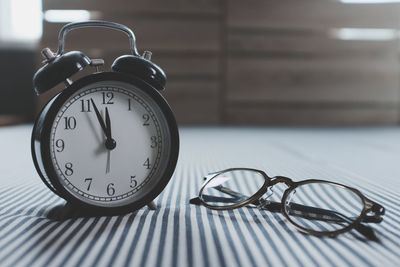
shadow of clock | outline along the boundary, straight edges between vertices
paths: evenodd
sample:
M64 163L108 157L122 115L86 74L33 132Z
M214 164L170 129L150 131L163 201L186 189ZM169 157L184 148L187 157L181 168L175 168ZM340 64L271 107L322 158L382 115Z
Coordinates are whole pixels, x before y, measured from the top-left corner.
M70 219L85 218L102 217L109 216L107 217L115 216L126 215L126 213L119 213L105 214L96 210L81 208L83 207L79 207L69 204L71 203L65 203L52 207L45 216L47 219L55 221L64 221ZM132 212L128 214L133 214L137 212L138 211L132 211Z

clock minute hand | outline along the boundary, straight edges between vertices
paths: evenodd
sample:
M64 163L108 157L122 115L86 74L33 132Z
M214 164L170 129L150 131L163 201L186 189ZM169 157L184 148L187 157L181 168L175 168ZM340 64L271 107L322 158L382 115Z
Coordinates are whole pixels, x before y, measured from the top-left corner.
M112 138L111 123L110 118L107 106L105 109L105 120L106 120L107 138L112 139L114 138Z
M110 117L107 106L105 109L106 130L107 130L106 136L107 134L107 139L105 143L106 148L109 150L113 150L116 146L116 141L112 138L111 123Z
M105 143L106 148L109 150L113 150L116 146L116 141L112 138L111 123L110 117L109 114L107 106L105 109L106 128L107 134L106 132L107 139Z

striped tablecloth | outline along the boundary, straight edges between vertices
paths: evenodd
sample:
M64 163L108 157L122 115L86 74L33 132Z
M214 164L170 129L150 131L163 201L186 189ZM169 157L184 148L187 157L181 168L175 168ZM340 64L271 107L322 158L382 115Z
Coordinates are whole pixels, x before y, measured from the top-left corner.
M30 136L31 126L0 128L1 159L0 218L0 266L194 266L386 266L400 266L400 129L323 129L203 128L181 128L181 154L174 177L163 193L156 199L157 211L145 209L123 216L87 218L77 217L75 213L65 208L65 202L45 187L35 172L30 156ZM325 179L344 183L358 188L369 197L385 206L386 214L383 222L373 226L381 243L367 241L354 231L335 238L321 238L301 234L287 223L281 214L245 208L221 212L208 210L203 207L189 205L188 200L196 194L206 173L230 167L250 167L262 169L271 175L285 175L297 180L309 178ZM279 198L279 190L275 190L273 197Z

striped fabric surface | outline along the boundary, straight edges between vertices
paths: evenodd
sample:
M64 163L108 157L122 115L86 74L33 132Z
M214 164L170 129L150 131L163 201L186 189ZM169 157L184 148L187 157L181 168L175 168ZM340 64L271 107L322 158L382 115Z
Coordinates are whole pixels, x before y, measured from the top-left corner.
M34 169L30 156L30 126L0 128L1 159L0 228L0 266L200 266L386 266L399 266L400 260L400 142L400 129L315 129L211 128L181 128L181 154L173 180L156 200L157 210L153 211L146 208L124 216L104 217L80 217L65 206L65 201L56 196L42 184ZM201 206L189 205L189 199L197 195L202 183L202 177L208 173L230 167L250 167L265 170L270 176L283 175L298 180L311 178L335 181L355 187L386 208L386 214L382 223L371 225L381 242L366 241L356 230L334 238L309 236L299 232L286 222L282 214L248 208L243 208L230 211L213 211ZM271 199L279 200L283 189L278 186L273 191Z

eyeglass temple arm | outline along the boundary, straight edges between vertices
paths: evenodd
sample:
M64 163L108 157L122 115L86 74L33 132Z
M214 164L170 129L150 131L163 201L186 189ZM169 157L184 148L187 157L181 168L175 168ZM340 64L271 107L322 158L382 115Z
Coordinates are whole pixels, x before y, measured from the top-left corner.
M353 221L353 218L349 218L344 215L340 213L324 209L307 206L295 203L292 203L290 212L292 211L295 215L303 217L303 218L337 222L337 223L344 222L349 222ZM258 208L265 208L272 212L282 212L282 204L279 202L274 202L265 200L261 198L253 203L251 204L257 205ZM380 242L376 235L373 229L370 227L360 223L354 226L354 229L366 237L370 240ZM249 198L228 188L219 185L216 189L231 196L243 198ZM382 221L382 216L381 218L378 213L376 216L364 216L361 222L369 222L378 223ZM378 204L371 201L372 203L381 207L383 209L379 209L381 214L384 214L384 208ZM371 205L371 212L377 211L379 207L375 207L374 211L374 205Z
M337 212L329 210L313 207L303 205L295 203L291 203L291 210L288 212L294 212L291 214L300 216L311 219L318 219L326 221L332 221L341 222L346 221L344 217L348 220L354 218L349 218ZM251 203L261 208L264 208L270 211L275 212L281 212L283 208L281 202L274 202L265 200L262 198ZM220 185L213 188L219 191L228 194L239 199L247 199L248 197L240 193L234 191L229 188ZM371 216L367 215L363 218L362 222L371 223L378 223L382 221L382 217L375 214Z

